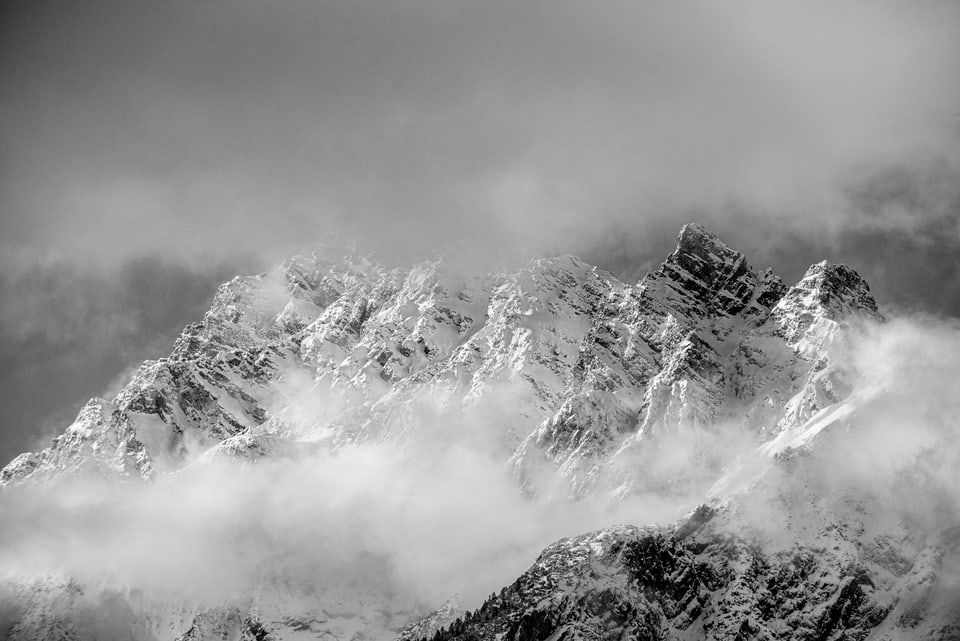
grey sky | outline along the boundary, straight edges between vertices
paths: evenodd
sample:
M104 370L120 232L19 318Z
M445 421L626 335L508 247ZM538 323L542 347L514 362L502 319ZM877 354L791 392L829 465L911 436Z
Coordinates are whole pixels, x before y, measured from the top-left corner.
M0 250L4 376L0 460L21 450L52 414L73 413L77 400L98 392L130 361L160 354L182 324L198 316L218 280L232 271L254 271L331 230L396 259L413 260L446 242L469 238L487 248L577 253L625 273L637 273L668 251L681 222L700 219L761 266L772 265L791 279L820 257L846 262L863 271L883 302L960 316L960 186L960 5L951 1L759 2L490 2L32 1L10 0L0 5ZM71 363L86 363L81 384ZM113 322L118 329L105 341L104 325Z

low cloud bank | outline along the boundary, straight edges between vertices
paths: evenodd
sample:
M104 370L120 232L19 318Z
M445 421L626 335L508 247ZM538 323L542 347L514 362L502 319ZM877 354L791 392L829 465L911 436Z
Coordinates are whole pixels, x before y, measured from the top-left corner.
M113 484L90 476L44 487L9 487L0 494L0 577L7 579L65 574L84 584L122 592L145 590L160 597L211 605L248 599L273 579L312 588L319 602L336 595L357 594L400 611L434 603L460 591L468 607L523 572L545 545L558 538L618 523L670 522L679 517L678 503L697 500L704 488L698 485L687 497L667 496L652 491L617 501L603 494L572 503L560 495L532 500L522 495L502 458L476 440L477 425L432 425L402 446L393 440L252 463L217 457L152 484ZM955 522L960 511L960 482L956 479L960 365L960 324L915 318L893 320L854 335L844 357L858 378L853 391L870 397L856 412L850 427L833 426L822 435L813 468L818 485L828 490L879 497L888 510L883 527L897 519L941 527ZM668 442L670 457L664 468L675 473L680 457L692 462L704 443L680 439ZM765 524L785 522L765 503ZM742 451L739 445L724 453L730 465Z
M194 466L149 486L136 483L116 485L90 477L47 487L8 488L0 498L4 517L0 532L0 573L7 578L65 574L85 583L123 589L146 589L181 598L197 598L212 604L251 595L265 578L282 577L332 590L366 579L380 595L428 604L457 592L473 600L514 579L545 545L558 538L618 522L671 520L679 514L666 502L644 504L603 500L570 503L562 498L533 501L524 498L503 462L457 443L438 448L398 448L395 442L357 446L296 459L262 460L253 464L221 459Z
M789 437L790 446L782 450L774 466L766 456L750 460L744 478L758 481L734 502L738 510L734 527L749 526L775 549L790 549L799 543L816 549L826 543L847 540L848 552L858 559L860 546L893 546L908 557L926 545L945 553L940 570L950 575L959 569L951 557L958 552L955 533L960 520L960 421L960 324L956 320L921 316L900 316L883 323L871 323L851 331L849 339L834 352L834 361L842 364L840 375L852 391L844 403L851 411L834 414L835 421L818 431L818 420L830 416L835 407L829 406Z

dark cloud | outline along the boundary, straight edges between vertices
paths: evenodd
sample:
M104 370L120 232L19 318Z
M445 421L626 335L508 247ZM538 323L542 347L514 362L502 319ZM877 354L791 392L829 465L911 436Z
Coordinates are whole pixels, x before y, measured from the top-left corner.
M4 225L13 237L86 255L107 244L112 254L158 251L186 254L227 251L233 247L279 250L332 227L412 255L468 232L491 243L563 243L610 220L643 221L687 207L713 208L729 200L776 218L802 213L822 224L837 180L853 166L926 150L944 154L945 134L957 135L958 9L949 3L744 3L732 8L696 3L484 3L162 3L11 3L3 45Z
M725 6L707 2L307 2L168 2L13 0L0 5L0 252L8 276L3 295L5 336L51 317L51 308L22 305L11 275L28 276L32 265L49 265L48 278L78 270L98 277L71 284L83 299L86 291L110 292L110 311L68 320L78 344L100 345L99 335L113 323L140 346L156 340L157 327L137 324L149 308L138 294L112 288L128 267L145 258L180 267L213 295L209 265L227 263L249 272L332 231L396 259L413 260L447 242L469 238L485 249L578 253L635 277L667 252L681 222L700 219L761 266L772 265L794 279L808 263L827 257L857 266L892 303L951 313L959 312L956 178L960 164L960 5L950 1L744 2ZM198 313L195 304L171 300L168 308L179 324ZM23 355L30 349L24 341L5 339L5 353Z
M200 270L147 257L128 261L118 269L104 272L90 268L82 270L66 262L26 265L6 265L0 277L0 363L0 407L4 407L0 431L0 459L4 464L20 452L40 446L39 440L59 434L72 420L80 407L89 397L102 394L118 373L147 358L158 358L168 353L186 319L199 319L207 308L218 283L238 269L238 264L219 264Z

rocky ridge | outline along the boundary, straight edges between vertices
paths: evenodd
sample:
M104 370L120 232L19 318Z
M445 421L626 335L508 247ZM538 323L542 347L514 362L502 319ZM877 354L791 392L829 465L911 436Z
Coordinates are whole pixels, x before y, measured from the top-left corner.
M453 613L416 628L421 637L527 639L565 638L860 639L886 624L914 591L903 585L915 573L936 571L945 547L896 529L908 551L880 561L861 553L893 536L889 527L832 552L838 529L850 529L867 507L814 521L824 528L797 548L769 552L752 545L755 527L743 525L751 502L739 497L765 491L791 511L805 504L808 488L776 482L789 467L789 479L803 478L804 450L830 425L842 423L852 393L850 368L830 355L850 324L880 317L868 286L850 267L815 263L795 286L787 288L772 271L756 272L743 257L699 225L684 226L675 249L658 269L633 286L571 256L532 260L521 268L465 275L441 258L405 270L383 267L363 256L321 254L292 258L275 272L233 280L221 287L202 323L187 327L168 358L145 363L114 400L92 399L69 428L44 451L21 455L0 472L6 484L41 482L85 469L112 478L152 479L220 457L254 460L317 447L339 449L369 442L408 441L431 426L431 437L458 438L462 435L437 432L436 425L455 425L505 462L530 500L557 487L543 481L559 475L570 500L648 494L685 499L713 486L714 503L668 529L613 528L551 545L527 573L472 614L441 630ZM142 638L323 638L329 613L315 618L260 604L184 614L183 623L151 628ZM719 447L733 432L757 449L756 460L732 470ZM19 638L42 638L43 626L25 616L11 628ZM668 453L679 438L694 460L671 461ZM913 638L951 638L949 627ZM936 607L938 595L922 607Z
M591 460L602 460L662 431L709 428L721 418L731 399L778 406L812 383L807 377L844 317L878 314L866 283L848 267L817 264L789 291L770 271L758 275L741 256L698 225L687 225L662 267L633 287L571 256L536 260L514 271L464 277L439 259L404 270L384 268L356 255L329 261L318 255L292 258L276 273L235 279L220 288L203 322L186 328L168 358L146 362L113 400L93 399L48 450L19 456L0 473L5 482L93 465L106 475L152 477L178 469L213 447L236 453L238 440L250 444L276 436L304 441L328 435L338 444L399 437L417 426L410 407L429 396L444 412L485 411L503 394L519 401L502 420L496 444L511 454L521 477L528 457L546 457L569 477L575 494L590 491L599 480ZM301 422L280 381L305 375L314 390L331 390L344 400L338 410ZM764 428L779 432L798 417L763 417Z

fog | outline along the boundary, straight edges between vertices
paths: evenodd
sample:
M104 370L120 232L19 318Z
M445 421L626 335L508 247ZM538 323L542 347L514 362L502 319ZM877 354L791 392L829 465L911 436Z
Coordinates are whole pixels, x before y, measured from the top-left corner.
M932 531L956 525L960 516L960 480L955 473L960 460L960 421L960 396L957 383L960 378L960 323L927 317L913 319L897 318L885 325L873 328L855 347L850 361L861 377L860 385L867 393L867 403L851 420L854 427L836 436L837 445L826 458L828 465L834 464L836 481L869 487L881 497L887 510L910 514L929 525Z
M816 549L839 540L850 558L861 561L861 546L868 551L874 540L893 542L908 552L929 545L944 551L941 568L930 570L939 576L942 569L945 589L957 587L956 537L952 535L960 521L960 480L955 473L960 462L960 424L957 420L960 403L957 384L960 376L960 325L955 320L929 316L898 316L852 330L849 340L836 347L833 354L852 390L846 402L852 410L819 432L793 436L792 446L784 451L777 466L767 457L740 457L741 475L734 475L740 484L722 483L710 490L716 499L736 487L742 491L733 521L737 531L752 531L773 550L790 550L801 544ZM841 524L835 531L822 525L825 521Z
M534 500L522 492L504 458L493 453L494 426L486 425L488 434L477 434L473 425L425 423L401 442L391 439L332 451L323 446L294 448L286 455L250 463L221 458L201 461L174 475L150 484L110 482L86 476L50 485L5 488L0 498L0 577L16 580L50 576L68 576L87 588L95 605L98 594L146 595L199 609L227 603L247 604L256 594L268 600L287 585L330 616L365 616L382 609L408 613L418 606L423 612L456 595L464 607L475 607L485 596L511 582L554 540L611 524L627 522L670 522L683 514L683 497L646 495L621 502L604 496L572 503L558 479L541 478L541 494ZM11 610L23 604L12 597L4 606ZM307 425L302 402L296 416Z
M861 211L848 191L885 169L931 173L930 161L957 171L958 9L952 2L744 2L733 8L705 3L438 3L411 1L386 5L292 2L276 7L253 3L93 3L80 8L47 2L7 4L3 39L4 245L107 263L159 252L187 261L242 250L274 256L334 228L373 248L410 260L439 243L471 236L487 246L551 247L559 243L583 253L613 223L639 228L692 209L723 221L736 214L762 226L762 235L784 227L800 232L833 234L860 222ZM912 228L909 212L888 210L877 225L900 230Z
M889 305L960 315L960 197L957 192L960 97L960 7L953 1L740 2L734 7L705 2L390 2L208 2L12 1L0 7L0 334L7 366L0 399L11 414L0 430L0 459L8 459L64 424L85 398L97 394L131 361L160 356L181 326L197 318L220 280L234 273L254 273L331 231L390 260L414 261L444 244L468 239L482 250L578 254L622 275L638 278L666 254L682 221L702 221L763 267L771 265L791 281L813 260L828 258L857 266ZM167 283L192 294L157 307L151 283ZM148 263L154 270L141 288L115 287ZM56 364L85 362L82 370Z
M44 485L6 487L0 495L0 575L5 579L64 575L95 589L89 594L120 603L141 593L199 607L265 598L263 585L299 585L333 617L379 608L396 613L434 606L456 593L469 608L522 573L545 545L559 538L615 524L672 523L705 499L712 480L746 462L750 448L742 430L725 423L699 439L687 432L662 438L656 457L638 460L636 492L621 500L601 491L573 503L557 478L541 477L536 498L520 491L502 452L498 418L488 409L473 413L437 411L427 400L408 434L333 450L322 439L270 459L246 460L207 456L178 473L151 483L113 483L91 475ZM850 513L851 501L884 506L864 512L866 536L904 530L922 540L955 525L960 512L957 381L960 376L960 324L930 317L898 317L851 331L834 355L852 381L851 419L828 427L810 442L813 455L801 455L799 466L785 462L772 467L742 500L740 515L775 547L815 542L821 527L805 528L803 518ZM301 380L291 380L283 393L294 402L284 418L286 429L308 429L329 420L331 397ZM684 493L662 491L685 467L690 474ZM714 456L713 478L703 478L702 455L708 449Z
M218 283L237 273L253 273L331 233L388 261L417 261L446 243L469 242L478 253L577 254L628 279L638 279L669 252L682 222L701 221L760 268L771 265L790 283L821 257L851 265L866 277L882 306L960 317L960 4L949 0L677 2L284 2L64 2L13 0L0 10L0 464L63 429L86 398L112 388L131 364L165 354L183 324L200 319ZM618 522L670 522L698 501L710 483L698 477L681 498L646 492L618 502L605 495L571 504L560 491L524 499L500 457L472 439L312 451L274 462L205 461L149 486L81 478L52 487L5 488L0 495L0 577L61 573L120 594L140 589L204 603L243 598L273 572L339 587L341 579L401 608L460 593L473 602L515 577L551 539ZM960 332L953 321L910 316L872 329L856 339L848 356L865 390L878 390L847 431L836 429L813 474L825 488L861 488L889 502L891 515L937 526L955 521L958 502L956 428ZM676 474L696 451L710 447L728 467L742 454L740 432L732 425L726 440L669 439L657 456L663 474ZM306 423L322 405L304 402L295 409ZM776 507L764 502L757 523L775 523Z

